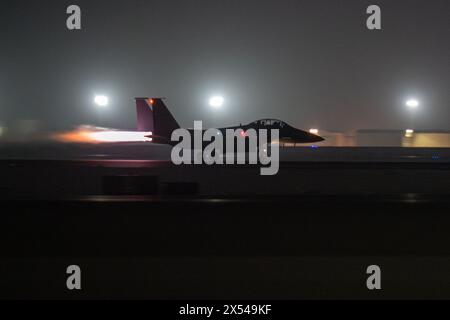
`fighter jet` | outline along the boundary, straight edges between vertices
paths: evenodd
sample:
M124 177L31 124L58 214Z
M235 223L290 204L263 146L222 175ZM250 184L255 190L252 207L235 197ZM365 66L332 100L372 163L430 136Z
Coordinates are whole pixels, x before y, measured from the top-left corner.
M136 98L137 118L138 131L145 132L152 132L152 136L148 136L153 143L160 144L174 145L178 142L171 141L172 132L181 128L165 104L162 98ZM278 143L283 144L307 144L316 143L324 140L324 138L302 130L295 128L283 121L275 119L262 119L243 125L232 127L220 128L216 129L225 135L227 129L237 130L241 129L245 132L250 129L254 129L257 133L261 129L265 129L269 131L275 129L279 129L279 139ZM193 133L195 129L186 129Z

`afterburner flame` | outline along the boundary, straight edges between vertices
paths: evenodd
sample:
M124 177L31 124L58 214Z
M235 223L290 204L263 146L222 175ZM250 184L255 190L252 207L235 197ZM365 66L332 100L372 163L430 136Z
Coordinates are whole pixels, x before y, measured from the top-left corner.
M82 126L73 131L58 134L54 135L55 139L62 142L75 143L108 143L131 142L150 142L153 140L147 136L152 135L152 132L124 131L109 129L87 126Z

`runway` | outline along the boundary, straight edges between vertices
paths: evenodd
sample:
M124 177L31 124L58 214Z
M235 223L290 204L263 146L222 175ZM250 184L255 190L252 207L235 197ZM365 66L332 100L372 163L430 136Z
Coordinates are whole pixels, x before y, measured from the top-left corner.
M2 142L0 146L0 160L88 160L112 160L171 161L171 146L157 145L147 142L125 143L108 143L90 144L49 142L21 143L10 143ZM450 148L409 148L387 147L335 147L305 146L294 148L280 148L280 161L285 162L399 162L450 163Z
M371 150L366 154L361 150L323 150L318 157L315 149L296 150L302 160L281 159L279 175L268 177L259 175L259 166L176 166L162 156L141 158L134 155L102 150L103 157L69 157L67 153L52 159L37 159L4 157L0 162L0 220L0 262L2 274L9 275L0 279L0 297L17 298L71 298L65 287L65 268L73 263L83 267L83 299L112 299L122 298L149 299L212 299L393 298L450 297L450 232L450 163L445 160L445 150L387 150L385 161L376 161L383 150ZM365 288L366 268L374 263L383 267L383 295L374 296ZM412 161L411 154L422 159ZM439 151L440 158L433 157Z
M330 195L365 195L378 194L382 195L413 194L432 194L437 196L447 194L450 189L450 163L442 161L428 162L413 162L335 161L331 162L319 161L282 161L277 176L260 176L260 166L240 165L228 166L187 165L175 166L170 161L158 160L105 159L69 160L22 160L0 160L0 174L2 178L0 182L1 197L38 198L57 198L79 196L146 196L241 197L265 196Z

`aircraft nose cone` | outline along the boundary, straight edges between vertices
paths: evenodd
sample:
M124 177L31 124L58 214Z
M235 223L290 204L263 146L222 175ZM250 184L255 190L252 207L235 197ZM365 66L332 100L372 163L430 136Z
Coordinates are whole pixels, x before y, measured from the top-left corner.
M308 132L308 137L311 143L312 142L320 142L325 140L324 138L317 135L316 135L309 133Z

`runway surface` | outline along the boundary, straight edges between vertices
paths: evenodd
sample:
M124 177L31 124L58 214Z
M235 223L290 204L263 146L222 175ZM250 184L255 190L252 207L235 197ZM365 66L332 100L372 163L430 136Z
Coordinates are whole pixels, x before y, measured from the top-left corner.
M6 158L0 161L0 253L0 298L73 298L224 299L389 298L450 298L450 166L441 149L437 159L435 150L412 150L422 160L410 160L411 150L388 150L384 153L397 156L375 161L383 150L372 150L364 156L361 150L322 151L322 159L311 160L313 149L301 149L295 154L304 156L301 161L282 160L278 176L260 177L258 166L174 166L162 157L149 159L104 157L72 157L60 154L61 159ZM83 292L74 294L66 290L66 267L73 264L81 265L83 272ZM366 287L366 267L374 264L381 266L383 271L383 292L369 292ZM329 152L335 160L324 160Z
M42 198L103 195L172 196L225 196L240 197L263 196L292 196L306 194L328 195L339 194L358 194L362 195L373 194L432 194L436 195L447 194L450 189L450 163L442 161L422 162L332 161L282 161L277 176L261 176L259 166L255 165L214 166L200 165L187 165L175 166L171 162L162 160L99 159L59 160L36 160L20 159L18 160L0 160L0 197Z

